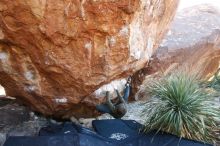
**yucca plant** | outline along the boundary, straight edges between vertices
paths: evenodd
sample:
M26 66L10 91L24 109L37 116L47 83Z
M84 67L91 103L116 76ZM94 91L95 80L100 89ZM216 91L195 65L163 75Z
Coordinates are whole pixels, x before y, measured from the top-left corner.
M220 128L217 123L220 122L220 111L218 106L214 106L214 99L213 101L214 94L201 86L201 82L195 76L191 76L183 73L176 72L157 81L150 82L146 88L146 92L149 92L152 97L145 105L143 112L146 118L145 124L143 131L146 132L157 129L159 131L163 131L182 137L194 140L203 141L203 142L212 143L217 140L217 138L213 131L218 131Z

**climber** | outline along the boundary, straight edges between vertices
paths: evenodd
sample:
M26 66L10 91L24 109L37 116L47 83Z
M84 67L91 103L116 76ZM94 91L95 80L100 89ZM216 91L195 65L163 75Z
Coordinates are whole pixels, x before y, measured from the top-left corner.
M103 104L97 105L96 108L99 112L105 113L109 113L111 115L115 118L117 118L117 119L122 117L126 114L127 110L127 103L130 92L131 87L130 86L131 81L131 77L129 77L125 86L123 98L120 94L118 90L116 90L117 96L117 101L114 103L112 103L112 102L109 95L109 91L106 92L106 102Z

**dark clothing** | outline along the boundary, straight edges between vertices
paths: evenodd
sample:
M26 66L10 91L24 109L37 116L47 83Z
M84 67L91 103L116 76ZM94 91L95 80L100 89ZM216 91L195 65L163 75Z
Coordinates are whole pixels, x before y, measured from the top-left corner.
M106 95L107 100L106 103L98 105L96 107L97 110L102 113L108 113L113 116L113 117L117 119L122 117L126 114L127 110L127 108L126 103L127 103L130 92L130 87L131 89L130 85L126 85L126 88L124 89L124 93L123 97L120 96L118 92L119 91L116 91L118 96L118 101L115 102L117 103L111 103L111 99L110 101L108 91Z

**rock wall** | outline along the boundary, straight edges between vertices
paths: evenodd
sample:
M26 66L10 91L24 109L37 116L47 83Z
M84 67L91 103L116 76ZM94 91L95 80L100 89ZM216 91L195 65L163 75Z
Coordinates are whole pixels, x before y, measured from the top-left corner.
M195 73L199 73L203 77L210 77L216 72L219 67L220 55L220 11L213 6L209 5L198 5L181 11L180 13L177 13L176 17L173 22L172 26L170 30L160 46L153 56L150 65L152 72L156 72L160 71L166 74L173 70L177 68L186 68L190 72Z
M5 88L7 96L13 96L30 106L35 110L46 115L51 115L59 117L68 117L71 115L83 117L84 116L92 116L94 113L94 105L99 102L93 97L86 98L101 86L110 82L116 79L124 78L142 68L147 62L165 34L177 8L178 0L55 0L0 0L0 84Z
M176 14L170 30L167 34L162 43L155 53L152 57L150 62L148 66L136 73L133 78L134 78L135 82L133 85L133 95L135 95L137 91L139 86L147 84L149 78L153 76L159 76L168 74L175 70L180 70L185 71L189 73L195 74L199 74L203 78L209 78L216 72L219 67L220 59L220 11L213 6L209 5L199 5L184 9ZM140 87L140 91L142 90Z

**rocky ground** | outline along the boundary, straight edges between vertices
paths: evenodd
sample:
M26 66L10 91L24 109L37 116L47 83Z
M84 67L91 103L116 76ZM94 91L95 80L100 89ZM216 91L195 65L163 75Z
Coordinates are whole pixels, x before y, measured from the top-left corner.
M38 115L38 116L25 107L17 104L13 101L6 101L0 100L0 118L0 130L0 146L3 146L4 141L5 141L7 136L34 136L38 135L38 133L39 129L43 127L48 125L49 122L57 122L57 121L50 119L45 118ZM135 120L143 124L145 119L143 113L142 115L142 110L144 110L144 102L142 101L135 101L137 102L130 103L128 106L128 110L127 114L122 118L125 119L130 119ZM83 118L77 119L73 117L70 120L75 123L80 124L85 127L89 128L93 127L91 125L92 120L97 119L111 119L112 117L108 114L104 114L96 118L84 119ZM220 143L216 145L216 146L220 146Z
M39 116L36 115L27 108L19 105L13 101L9 100L0 100L0 117L2 117L0 120L0 146L3 146L3 144L6 139L6 137L11 136L34 136L38 135L38 131L43 127L47 125L48 125L49 122L57 122L57 121ZM143 102L139 101L135 102L128 105L128 110L127 114L122 118L125 119L132 119L137 121L141 123L144 123L142 114L141 116L141 112L143 109ZM112 117L108 114L103 114L103 115L96 118L90 118L86 119L82 118L78 119L71 117L70 120L75 123L80 124L83 126L88 128L92 128L91 122L95 119L111 119Z
M6 137L11 136L32 136L37 135L40 128L47 125L48 122L47 122L46 118L44 118L37 116L27 108L19 105L13 101L5 100L0 100L0 146L2 146L3 145L6 139Z

